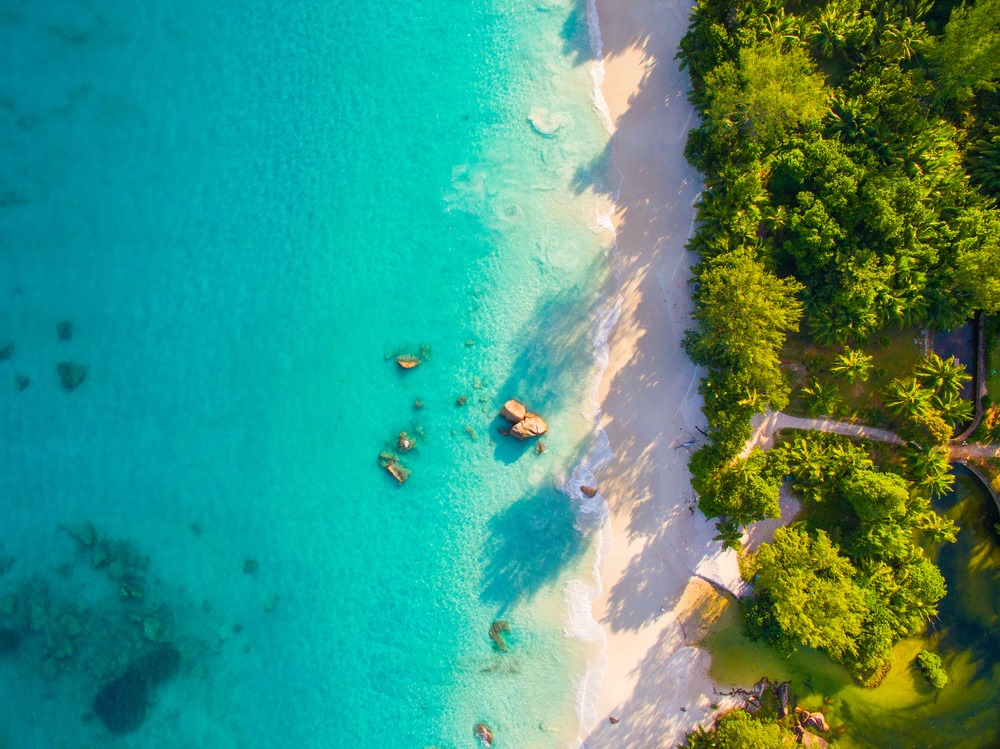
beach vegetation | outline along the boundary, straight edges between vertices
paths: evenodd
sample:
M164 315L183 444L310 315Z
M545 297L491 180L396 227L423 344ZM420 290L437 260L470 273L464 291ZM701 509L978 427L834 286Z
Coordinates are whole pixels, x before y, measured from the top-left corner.
M875 685L889 671L894 643L917 632L937 612L937 604L946 592L943 576L917 543L917 531L924 532L936 541L955 541L955 524L931 510L926 478L938 475L942 450L911 448L907 454L910 466L923 461L924 482L913 482L897 472L876 470L867 445L835 435L809 432L784 438L771 452L781 454L792 472L793 485L804 501L800 522L775 532L774 539L744 559L742 574L754 584L754 594L743 607L747 633L787 653L802 645L821 650L846 667L860 684Z
M845 347L842 353L836 356L830 371L837 377L844 379L847 383L852 385L858 382L864 382L868 380L871 372L873 357L865 353L861 350Z
M768 356L739 356L758 365L752 375L743 374L741 364L718 354L726 339L742 336L724 321L763 321L768 332L793 333L788 321L803 316L803 328L818 345L838 346L847 358L825 374L844 380L839 387L845 411L854 412L844 390L863 382L871 370L849 357L888 328L951 328L975 311L1000 309L1000 223L991 182L1000 147L995 144L1000 106L990 96L996 76L990 61L963 78L969 62L991 54L999 0L957 7L950 17L923 0L900 4L862 0L841 0L790 6L771 0L737 3L726 0L698 0L678 53L693 82L690 97L701 117L701 125L691 131L685 154L704 173L706 189L699 204L698 229L690 245L702 258L695 271L698 328L687 349L696 361L727 372L710 374L706 410L709 420L727 419L717 435L727 442L721 453L731 456L737 420L754 415L757 403L779 408L790 392ZM740 294L720 295L711 282L731 267L745 270L750 262L760 270L730 283L733 289L773 278L778 292L749 305ZM823 378L817 399L815 382L805 379L813 409L829 410L835 398ZM761 352L752 330L740 344L741 354ZM952 423L964 414L958 405L944 409ZM756 405L745 405L752 389ZM745 303L742 316L730 314Z
M815 2L697 0L678 55L691 80L690 99L701 119L689 135L685 155L703 174L705 186L690 247L700 257L694 268L695 324L683 343L691 359L708 370L701 384L708 442L693 455L690 466L703 513L719 519L719 539L727 544L739 526L775 514L781 476L787 473L804 505L797 521L741 560L755 593L743 607L748 631L785 651L803 646L824 650L864 685L876 685L889 669L893 644L924 627L945 592L944 579L917 542L954 540L957 528L929 506L952 486L945 446L971 417L973 404L961 397L969 375L955 360L925 354L925 330L951 330L975 313L1000 314L1000 95L1000 0L945 3L932 0L822 0ZM790 435L767 454L743 454L754 414L787 408L810 415L855 419L894 430L908 445L879 447L828 434ZM983 429L1000 422L988 412Z
M710 729L699 728L687 735L684 743L678 746L688 749L785 749L797 745L794 734L776 722L762 720L741 709L735 709L721 716Z
M941 689L948 683L949 679L939 656L927 650L922 650L917 656L916 661L917 665L928 680L936 689Z
M779 486L785 467L781 455L773 452L766 453L757 447L747 457L732 460L708 475L696 476L693 483L699 495L699 507L706 516L729 519L739 525L745 525L766 518L776 518L780 517Z

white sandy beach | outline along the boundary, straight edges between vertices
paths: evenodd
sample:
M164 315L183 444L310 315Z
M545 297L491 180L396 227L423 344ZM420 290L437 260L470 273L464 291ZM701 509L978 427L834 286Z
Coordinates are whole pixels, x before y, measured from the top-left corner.
M610 361L601 386L602 422L615 456L598 476L600 489L610 508L614 542L604 553L602 596L594 602L594 616L607 633L607 669L596 701L597 721L586 738L590 747L671 747L712 714L711 704L718 701L709 678L710 655L693 644L700 639L698 611L711 589L706 579L736 591L741 587L734 552L722 553L712 524L698 514L686 464L692 449L704 439L698 428L704 426L697 389L699 373L680 348L684 332L691 324L689 269L695 257L683 248L693 228L701 178L683 157L686 134L697 118L686 98L688 80L673 56L686 29L691 0L597 0L606 76L602 89L615 127L612 177L621 172L621 188L615 214L622 314L610 340ZM611 725L609 715L621 721Z

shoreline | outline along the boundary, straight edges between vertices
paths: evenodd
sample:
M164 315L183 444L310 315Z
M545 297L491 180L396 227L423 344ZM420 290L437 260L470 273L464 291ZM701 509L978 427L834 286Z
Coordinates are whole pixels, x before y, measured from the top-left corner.
M684 249L694 227L696 201L701 189L700 177L683 155L687 131L697 120L687 98L687 76L678 69L674 54L687 25L690 0L631 0L626 4L589 0L600 33L594 44L599 88L614 132L608 146L607 179L618 184L611 218L616 234L610 297L618 299L619 315L608 341L608 360L599 385L600 429L606 434L613 456L597 470L597 483L610 512L604 534L611 538L600 551L600 593L591 603L593 616L604 632L605 648L594 668L602 676L594 695L592 724L581 726L587 747L672 745L715 713L709 654L695 647L705 622L698 613L717 585L735 591L741 587L735 554L714 541L715 526L699 514L686 464L704 423L697 387L700 374L679 346L692 311L688 277L695 256Z

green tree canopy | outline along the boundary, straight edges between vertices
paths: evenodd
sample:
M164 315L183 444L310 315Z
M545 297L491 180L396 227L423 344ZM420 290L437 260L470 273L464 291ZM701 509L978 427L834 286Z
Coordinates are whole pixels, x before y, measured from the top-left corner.
M973 4L964 4L954 9L942 35L928 52L928 56L937 71L939 93L941 98L964 102L970 99L980 90L994 91L1000 74L1000 0L978 0Z
M756 572L753 584L772 600L771 613L781 630L807 646L825 650L837 661L857 654L856 641L861 631L866 609L863 593L853 581L854 568L848 559L840 555L839 550L823 530L812 534L805 529L784 527L776 530L772 544L761 544L754 561Z
M801 287L792 279L780 279L764 267L749 249L741 249L708 259L696 270L699 286L696 296L697 305L695 315L698 325L686 334L684 344L689 356L697 363L726 371L725 381L713 378L730 397L726 402L727 406L754 395L757 404L749 412L759 411L767 404L780 409L787 403L788 387L779 368L779 351L788 332L797 329L801 306L795 296Z
M781 39L772 39L739 51L738 62L727 61L713 69L705 78L705 86L712 93L707 116L717 124L738 129L766 145L772 145L797 128L817 126L827 110L828 91L823 78L802 48L794 45L784 46Z
M742 525L766 518L780 517L779 489L783 466L777 465L775 459L770 459L767 453L756 447L746 459L738 458L723 467L706 480L696 480L695 487L700 496L699 507L707 517L728 517Z
M854 509L863 522L868 523L900 518L906 512L909 493L904 479L900 475L864 470L854 470L842 481L840 489L844 497Z
M793 734L776 723L763 723L740 708L729 712L719 718L712 730L699 729L688 735L684 747L691 749L788 749L797 745Z

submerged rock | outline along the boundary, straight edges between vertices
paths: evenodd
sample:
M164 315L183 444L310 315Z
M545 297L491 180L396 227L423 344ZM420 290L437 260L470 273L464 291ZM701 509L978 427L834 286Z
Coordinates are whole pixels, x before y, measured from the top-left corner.
M246 559L243 564L242 570L244 574L250 575L256 573L258 569L259 565L257 559Z
M490 747L492 745L493 735L487 724L483 723L477 723L474 728L474 734L486 747Z
M21 642L21 634L13 629L0 628L0 655L11 654L15 652L19 649Z
M491 626L489 634L498 649L502 652L508 652L508 647L503 634L510 631L510 623L506 620L495 620Z
M73 525L61 524L59 527L83 547L92 547L95 543L97 537L94 527L88 520L82 523Z
M420 358L411 354L404 354L396 357L396 362L399 367L406 370L412 369L418 366L422 363Z
M13 355L15 350L15 346L13 342L7 344L0 348L0 361L6 361L11 359Z
M19 596L15 593L9 593L0 598L0 615L4 616L11 617L17 612L18 608Z
M94 542L91 558L92 565L96 568L100 568L106 566L111 560L111 550L110 543L105 539L99 539Z
M515 399L509 399L503 406L499 415L512 424L518 423L525 417L527 410L524 405Z
M16 561L15 557L8 555L0 555L0 576L1 576L10 570L14 565Z
M118 735L132 733L140 727L145 719L152 694L157 687L177 674L180 663L180 653L174 646L163 646L132 663L123 674L100 689L93 702L94 712L111 732Z
M71 340L73 333L73 322L68 320L64 320L57 323L56 332L58 340L63 341L67 341Z
M406 482L410 475L410 471L401 464L396 456L388 452L381 452L378 458L380 465L401 484Z
M16 374L14 379L15 385L19 392L23 392L30 385L31 381L29 377L25 375L21 374Z
M87 367L81 364L70 362L60 362L57 366L57 371L62 387L67 390L72 390L79 386L86 378L87 374Z
M529 411L522 420L515 424L510 429L509 434L522 441L545 434L548 430L547 424L542 417Z
M145 585L141 579L131 575L126 575L119 585L119 592L122 598L129 600L138 601L144 600L146 596Z

